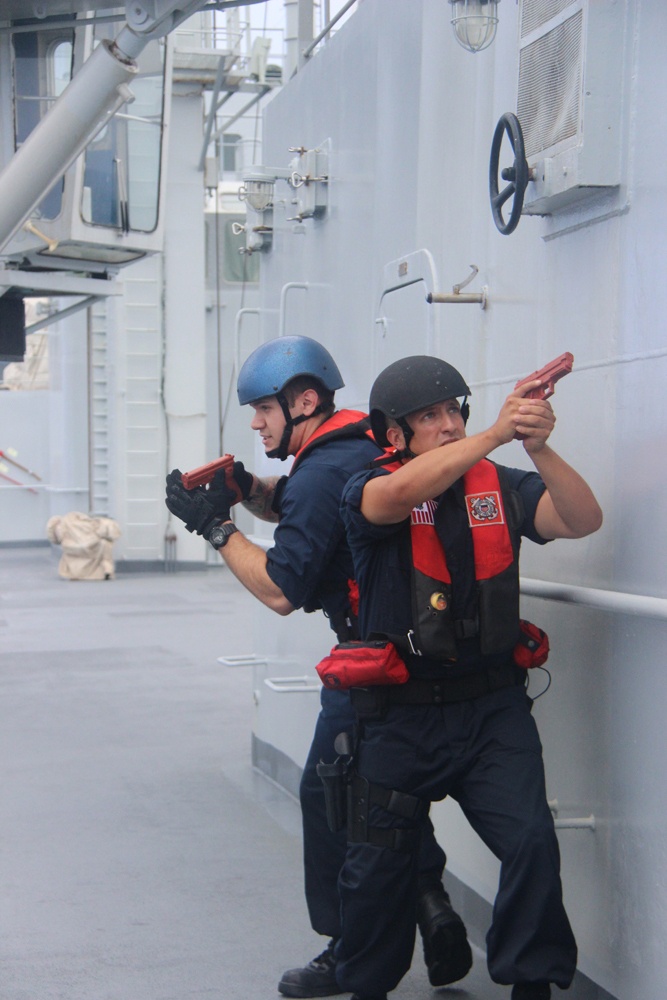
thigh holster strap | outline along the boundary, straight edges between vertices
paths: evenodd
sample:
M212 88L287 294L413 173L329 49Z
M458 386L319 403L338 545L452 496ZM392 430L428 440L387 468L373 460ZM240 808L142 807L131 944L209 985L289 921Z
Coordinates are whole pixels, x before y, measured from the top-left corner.
M348 842L369 843L375 846L388 848L393 850L409 852L417 848L419 834L419 823L428 808L428 803L414 796L371 783L356 772L351 778L348 787ZM416 826L408 828L388 828L370 827L369 822L369 813L371 805L379 806L389 813L414 822Z

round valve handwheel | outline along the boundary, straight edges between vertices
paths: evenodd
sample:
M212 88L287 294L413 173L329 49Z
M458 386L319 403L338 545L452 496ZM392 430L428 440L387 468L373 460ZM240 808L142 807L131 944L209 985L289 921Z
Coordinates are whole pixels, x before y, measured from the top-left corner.
M520 122L514 113L505 113L498 121L492 141L489 169L489 188L492 213L495 224L501 234L509 235L516 229L521 215L525 193L530 177L530 171L525 155L525 146ZM502 179L510 182L499 192L498 176L501 147L506 133L508 136L514 156L513 166L502 169L501 174ZM503 206L512 197L511 211L506 222L503 216Z

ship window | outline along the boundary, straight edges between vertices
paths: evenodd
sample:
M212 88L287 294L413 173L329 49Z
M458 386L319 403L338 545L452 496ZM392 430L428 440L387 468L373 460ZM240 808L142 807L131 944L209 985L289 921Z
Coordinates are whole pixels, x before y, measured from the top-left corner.
M236 235L233 230L234 223L245 225L246 219L245 214L222 212L218 213L206 213L205 219L206 247L206 275L207 289L212 290L224 284L256 284L259 280L261 253L246 254L238 252L245 248L245 233Z
M65 88L71 79L74 33L61 27L50 30L45 27L39 30L16 33L12 37L14 104L14 129L15 149L19 148ZM41 218L54 219L60 214L64 181L61 177L37 206L34 215Z
M223 254L223 278L226 283L257 283L259 279L260 253L243 254L239 251L245 248L245 236L242 232L238 237L233 231L233 225L234 221L246 223L245 217L240 216L234 219L230 218L225 220L224 227Z
M73 45L71 39L59 39L51 48L48 66L50 77L50 90L56 97L60 96L71 80L72 72Z
M130 231L153 232L158 224L164 101L165 50L163 40L154 40L148 44L137 60L139 69L129 86L136 100L123 106L88 146L85 155L85 167L81 214L85 223Z
M222 137L222 168L224 172L238 173L241 168L240 155L242 148L240 144L242 138L240 134L228 133L224 133Z

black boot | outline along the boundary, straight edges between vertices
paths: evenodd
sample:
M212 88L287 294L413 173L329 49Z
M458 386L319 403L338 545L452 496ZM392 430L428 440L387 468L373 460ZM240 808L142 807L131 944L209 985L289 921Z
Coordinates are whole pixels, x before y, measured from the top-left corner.
M518 983L514 985L511 996L512 1000L550 1000L551 996L550 984L546 982L534 982L532 983Z
M430 883L428 888L421 887L417 905L417 916L419 929L423 939L424 957L431 986L442 986L456 982L466 976L472 965L472 954L463 922L451 905L450 898L439 881L437 884Z
M333 952L336 943L333 938L324 951L304 967L289 970L284 973L278 987L278 991L285 996L295 998L323 997L337 995L343 992L337 983L335 975L335 960Z

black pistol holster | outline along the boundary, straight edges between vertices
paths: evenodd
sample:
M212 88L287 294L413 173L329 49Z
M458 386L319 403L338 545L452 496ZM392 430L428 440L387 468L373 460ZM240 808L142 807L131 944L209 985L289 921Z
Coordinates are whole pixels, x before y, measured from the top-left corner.
M332 833L336 833L345 828L347 817L348 786L352 772L354 745L351 735L347 732L342 732L335 738L334 747L338 755L333 763L328 764L321 760L316 766L316 772L323 784L324 790L327 824Z
M327 823L332 833L338 833L347 825L347 842L366 843L399 851L412 851L417 847L421 823L428 811L429 803L412 795L383 787L370 782L354 770L354 745L350 733L344 732L337 737L334 746L339 755L331 765L320 760L315 770L323 783L325 800ZM406 828L383 828L371 826L369 822L371 806L376 806L413 824Z

